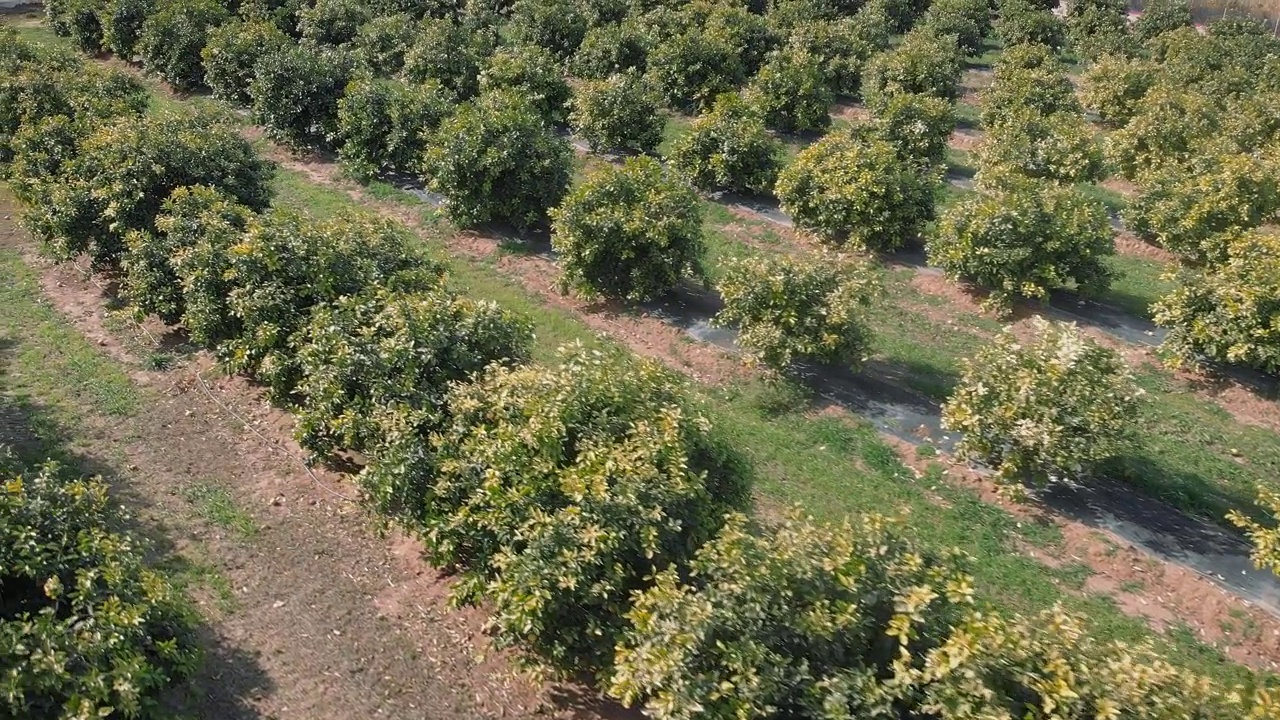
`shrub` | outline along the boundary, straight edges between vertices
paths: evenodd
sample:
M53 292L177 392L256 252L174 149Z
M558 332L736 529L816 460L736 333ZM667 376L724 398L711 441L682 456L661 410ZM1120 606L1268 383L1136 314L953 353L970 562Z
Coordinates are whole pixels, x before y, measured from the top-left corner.
M1266 526L1256 522L1244 514L1233 510L1228 516L1229 520L1248 535L1253 546L1251 557L1257 567L1271 570L1276 573L1280 573L1280 528ZM1272 517L1280 517L1280 494L1266 487L1258 486L1258 504L1265 508Z
M1067 3L1065 20L1070 44L1082 58L1093 60L1104 55L1130 56L1136 53L1137 45L1128 33L1128 4L1123 0L1072 0Z
M160 112L142 117L126 117L101 127L78 146L78 154L63 170L59 183L69 188L66 196L55 195L33 206L28 214L37 232L51 242L59 255L67 257L86 252L98 266L116 264L124 248L124 237L129 230L153 230L163 202L175 188L193 185L207 185L254 209L265 208L272 196L273 165L259 158L249 143L231 126L207 112Z
M575 92L569 125L596 150L624 149L653 154L661 141L666 118L659 111L657 99L643 79L631 74L612 76L604 80L583 82Z
M1183 27L1192 27L1193 21L1188 0L1154 0L1144 4L1142 13L1132 25L1131 34L1142 43L1163 33Z
M826 84L834 93L855 95L860 87L863 70L870 59L887 48L889 43L888 27L882 15L861 11L854 17L805 23L794 28L787 43L790 47L805 51L819 59L819 67L823 70Z
M983 170L1004 167L1030 177L1049 179L1067 183L1091 182L1100 179L1103 173L1103 156L1091 129L1080 115L1065 112L1043 115L1029 107L1009 109L996 125L988 126L986 137L976 153Z
M983 39L990 28L991 3L987 0L934 0L923 15L919 26L939 36L955 36L960 50L967 55L975 54L982 46Z
M248 106L253 101L249 93L259 61L282 50L293 41L274 25L263 22L250 22L232 21L210 30L208 41L201 54L205 73L205 81L216 98L240 106Z
M939 37L923 30L917 30L908 34L900 45L877 56L868 63L862 79L862 94L867 106L873 110L886 104L892 95L901 93L930 94L948 100L955 100L961 69L961 56L953 37Z
M716 0L695 0L680 7L678 23L682 32L698 32L721 39L731 47L735 56L740 60L744 76L753 75L761 66L767 56L778 44L779 40L765 17L750 11L746 4Z
M144 22L155 9L155 0L107 0L99 14L102 26L104 47L122 59L129 60L134 56L137 45L140 39Z
M1072 85L1061 65L1051 56L1043 57L1048 48L1033 49L1029 46L1018 52L1011 52L1007 58L997 61L992 84L981 93L982 125L988 127L1009 123L1016 124L1024 119L1017 112L1028 108L1038 115L1059 113L1082 114L1083 110Z
M509 223L521 229L532 228L544 221L548 208L558 204L567 191L572 165L572 151L563 139L555 137L537 112L528 102L513 91L494 91L463 105L443 123L428 147L424 165L431 189L449 198L445 211L454 222L469 226L495 221Z
M564 203L553 212L552 245L559 255L563 272L562 289L571 289L588 298L602 297L642 302L667 294L684 276L705 277L702 264L701 212L696 194L651 157L628 158L621 167L609 166L595 173L566 197Z
M571 57L581 44L587 30L587 21L580 4L572 0L515 0L511 7L511 18L509 28L512 38L517 43L542 47L561 60Z
M109 500L107 484L99 479L82 480L60 477L54 465L33 474L5 477L0 489L0 584L4 589L4 602L0 609L0 660L5 668L5 691L0 697L0 713L12 718L149 717L159 712L162 693L196 669L198 658L193 629L194 616L177 588L143 564L144 548L130 536L114 530L120 521Z
M725 306L715 318L716 325L739 328L738 342L751 351L753 360L774 371L785 372L795 362L815 362L856 368L868 352L870 341L866 310L880 290L879 278L870 265L839 256L823 256L818 258L756 257L729 262L717 286Z
M451 294L443 285L442 268L422 268L416 275L436 274L429 282L417 281L408 288L393 290L378 288L320 307L296 338L300 371L297 437L304 448L320 457L341 449L369 451L383 438L380 417L390 412L412 416L416 429L424 435L441 427L448 416L444 403L450 384L467 380L493 363L513 364L527 360L534 340L531 323L499 308L493 302L476 302Z
M935 96L904 93L895 95L876 111L868 127L871 133L894 146L900 158L921 168L940 167L944 162L949 141L956 124L955 105Z
M196 246L205 243L225 249L233 245L248 224L251 211L215 189L205 186L179 187L165 201L155 222L155 230L138 230L128 233L122 264L124 272L122 294L141 316L155 315L168 324L180 323L187 313L186 295L188 291L179 272L179 265L186 262ZM210 333L205 333L201 326L192 329L193 339L202 344L210 344Z
M746 95L760 111L766 125L782 132L819 131L831 124L830 109L835 97L827 85L826 76L820 64L820 57L794 46L789 46L771 54L768 60L750 84Z
M625 22L594 27L588 30L569 65L573 74L584 79L602 79L617 73L632 72L645 73L650 42L636 22Z
M400 73L404 67L407 53L416 41L418 33L418 25L411 15L403 13L375 17L360 27L353 42L355 53L363 64L374 74L388 76Z
M342 215L321 222L289 211L275 210L250 222L246 231L228 251L228 262L224 277L231 289L226 298L227 307L237 326L234 335L218 347L228 371L244 374L265 384L276 401L289 400L297 387L299 370L293 333L305 327L314 308L374 288L400 272L419 268L423 260L410 249L413 242L405 229L394 222L365 215Z
M102 121L122 116L142 114L148 103L147 91L137 79L122 71L77 63L65 69L53 68L41 63L15 69L0 79L0 162L12 161L21 131L27 127L28 140L43 144L51 138L40 138L34 128L47 119L62 116L68 127L75 126L75 142L85 136ZM60 163L36 173L29 157L16 159L16 166L10 169L16 192L28 203L32 195L24 197L19 186L24 175L29 179L36 180L58 172ZM20 170L21 165L26 165L30 171ZM65 159L74 155L74 149L70 152Z
M1080 95L1084 107L1096 113L1103 123L1113 128L1125 125L1136 113L1143 98L1157 81L1157 67L1148 60L1107 55L1095 60L1084 73L1081 79Z
M216 0L165 0L143 23L137 45L137 49L147 70L156 74L179 90L191 90L200 87L205 82L201 54L208 41L209 31L228 20L230 16L225 7Z
M504 88L515 90L531 102L549 123L564 123L571 92L564 78L561 65L553 56L538 46L523 46L500 50L490 57L487 65L478 78L481 92Z
M435 82L417 85L398 80L359 78L349 84L338 106L337 139L340 160L347 171L358 178L367 180L383 172L408 173L418 170L429 138L453 109L448 100L449 95Z
M295 149L310 146L329 148L338 128L338 103L353 75L353 64L348 56L338 52L307 45L293 45L263 56L256 66L254 78L249 87L254 119L266 127L268 136Z
M1035 337L1023 342L1010 329L966 364L958 387L943 409L944 428L964 433L956 450L961 455L987 464L997 470L999 479L1011 481L1023 478L1080 477L1094 464L1120 451L1137 423L1141 393L1122 358L1115 351L1101 346L1078 331L1073 325L1034 319Z
M355 39L360 28L372 18L372 12L365 2L358 0L316 0L297 12L297 28L303 39L314 43L337 46L348 43Z
M482 39L467 29L447 19L423 21L418 34L418 41L406 54L403 75L408 81L423 83L432 80L436 81L453 94L455 102L472 98L478 92L481 63L487 51Z
M299 13L310 4L310 0L238 0L238 14L248 22L263 22L274 25L280 30L295 39L301 38L297 26Z
M1050 10L1037 5L1029 0L1001 0L999 4L999 13L994 25L996 35L1003 47L1010 48L1018 45L1029 44L1043 45L1056 50L1062 48L1065 42L1065 26L1062 20Z
M104 0L70 0L63 15L67 34L78 49L85 54L97 54L104 49L103 30L100 19L104 5Z
M678 35L658 44L650 50L648 61L648 75L668 105L676 109L696 109L710 105L718 95L735 89L745 78L745 68L738 53L730 41L719 35L708 32L689 31Z
M671 151L670 162L674 169L691 184L705 190L724 189L739 192L765 194L772 189L781 166L782 144L768 134L756 109L744 102L740 95L730 93L718 98L711 110L693 121L688 132L676 141Z
M1251 155L1196 155L1188 165L1165 168L1148 176L1142 191L1123 211L1125 225L1142 239L1157 243L1191 263L1220 262L1226 258L1224 234L1235 234L1275 220L1280 209L1280 163Z
M823 240L848 242L855 247L886 251L896 249L917 236L933 215L936 178L902 162L894 146L879 139L860 140L843 133L832 133L805 149L779 175L776 191L783 209L790 214L798 226L817 233Z
M196 215L189 210L200 210L201 198L197 196L180 201L178 190L170 200L176 205L180 202L186 212L162 216L158 222L159 233L130 236L134 238L156 238L154 249L143 249L132 257L147 265L142 271L152 273L154 306L144 310L161 311L167 302L180 302L163 294L159 284L168 281L166 270L161 264L165 258L179 281L181 320L192 342L205 348L217 348L221 343L237 336L241 330L240 321L229 308L229 297L235 285L231 275L231 249L240 243L254 215L240 205L210 203L208 211ZM135 281L131 267L128 282Z
M1169 353L1172 364L1195 363L1201 356L1215 362L1241 365L1274 375L1280 374L1280 235L1273 230L1253 230L1233 239L1227 244L1227 261L1201 270L1182 270L1178 287L1154 306L1154 320L1169 331L1163 347Z
M633 593L646 587L653 575L669 567L681 567L701 544L715 534L725 513L746 501L746 476L742 463L712 431L701 410L688 399L685 385L655 362L576 347L563 352L559 366L490 370L477 384L457 386L447 402L454 419L435 441L439 469L419 501L428 555L437 562L464 568L458 592L465 599L475 598L486 585L494 603L499 645L519 644L559 670L607 670Z
M638 596L629 617L632 626L622 641L609 693L629 706L645 699L647 714L659 720L690 720L701 717L910 717L921 703L915 676L969 611L973 582L963 569L967 562L957 553L940 556L916 547L904 537L898 524L873 516L826 527L794 512L783 524L759 537L750 533L745 517L732 516L718 537L699 551L687 579L672 570L658 575L653 586Z
M1108 159L1127 180L1139 180L1149 172L1157 172L1166 167L1182 165L1200 150L1205 141L1215 136L1221 125L1220 112L1212 100L1198 93L1166 88L1157 84L1138 102L1137 111L1126 126L1106 136L1105 147Z
M1114 236L1106 207L1074 188L1045 182L1025 181L1001 192L962 201L945 210L927 245L929 261L943 269L951 279L968 281L993 292L987 304L1004 310L1016 296L1046 300L1051 289L1074 286L1083 294L1096 294L1106 290L1113 276L1104 260L1115 253Z

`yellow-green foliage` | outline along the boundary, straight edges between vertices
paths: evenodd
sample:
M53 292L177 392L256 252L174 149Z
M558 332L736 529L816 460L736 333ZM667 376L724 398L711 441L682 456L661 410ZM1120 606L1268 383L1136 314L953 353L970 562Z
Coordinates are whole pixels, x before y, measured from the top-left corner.
M1262 229L1249 232L1227 242L1227 258L1225 262L1198 270L1187 269L1179 273L1180 286L1154 306L1155 322L1170 330L1164 345L1174 363L1195 362L1202 357L1217 362L1244 365L1272 374L1280 374L1280 232Z
M1257 567L1269 569L1280 574L1280 526L1270 527L1258 523L1238 511L1233 511L1228 516L1229 520L1248 534L1253 544L1252 558ZM1258 487L1258 503L1262 506L1274 517L1280 517L1280 493L1265 487Z
M1005 480L1054 476L1080 477L1095 463L1113 455L1124 446L1136 422L1143 391L1137 387L1124 360L1116 352L1087 338L1073 325L1037 320L1034 324L1035 337L1023 342L1009 328L995 342L967 361L958 387L943 409L944 427L964 434L957 448L958 454L989 464Z
M771 369L785 372L794 361L812 361L857 367L869 349L870 339L866 312L880 288L879 276L869 264L847 257L825 254L815 258L782 256L755 257L729 261L718 287L725 305L714 321L718 324L739 329L739 343L752 351L754 359Z

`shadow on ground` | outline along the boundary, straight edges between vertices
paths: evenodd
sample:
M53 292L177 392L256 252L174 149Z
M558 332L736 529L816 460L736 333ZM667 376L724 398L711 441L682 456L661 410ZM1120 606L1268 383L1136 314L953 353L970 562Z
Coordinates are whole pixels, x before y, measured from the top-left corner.
M101 476L110 483L113 499L128 511L122 519L123 529L146 542L150 564L164 568L178 577L191 565L177 550L169 537L161 529L138 520L141 514L133 511L150 503L136 495L126 477L119 470L100 458L82 454L76 450L74 434L55 420L51 411L34 399L13 394L4 387L3 379L9 372L16 345L10 338L0 338L0 447L10 451L17 466L31 468L51 460L80 475ZM194 632L203 657L201 666L192 678L173 689L163 704L180 716L206 718L210 720L254 720L262 716L253 708L252 700L271 690L271 684L254 656L225 642L209 625L201 623Z

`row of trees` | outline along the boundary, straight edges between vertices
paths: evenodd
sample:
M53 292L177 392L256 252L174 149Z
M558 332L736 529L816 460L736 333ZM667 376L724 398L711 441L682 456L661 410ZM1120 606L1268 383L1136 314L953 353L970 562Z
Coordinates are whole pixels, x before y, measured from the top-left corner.
M920 549L903 537L901 526L875 517L831 527L797 516L777 526L756 526L739 513L748 496L751 470L710 424L690 388L659 365L612 351L570 346L548 365L528 362L532 334L526 320L451 292L443 268L418 254L402 227L359 215L319 221L274 207L256 210L237 199L246 179L266 176L256 157L240 153L242 141L191 115L200 131L182 134L148 157L154 174L182 179L192 156L216 155L228 161L197 186L148 185L136 211L114 226L124 245L62 239L69 253L119 246L118 255L98 254L101 264L119 263L127 298L139 308L185 324L193 340L216 349L230 367L258 379L299 415L299 437L315 454L358 448L370 459L359 480L375 506L419 533L434 560L459 571L461 598L490 601L497 639L562 672L593 672L614 696L663 718L863 715L886 712L905 717L1092 717L1100 711L1180 708L1211 718L1263 717L1276 700L1266 691L1250 687L1226 689L1171 667L1144 649L1094 645L1061 610L1028 619L993 614L978 601L963 556ZM179 115L144 116L129 104L106 118L73 106L70 115L43 116L36 98L5 94L0 114L22 118L9 174L18 183L55 192L61 184L96 197L132 191L110 181L118 170L87 164L75 177L62 170L97 133L178 121ZM1083 399L1103 386L1124 387L1091 344L1076 350L1074 333L1058 329L1024 362L1058 368L1049 378L1021 371L1043 389L1057 381ZM847 290L784 268L773 291L741 287L735 292L753 298L745 317L783 293L838 297L851 308L871 282L860 272L842 278ZM623 198L665 171L643 158L622 167L601 187ZM555 220L572 228L614 211L585 200ZM20 69L48 68L8 36L0 46ZM94 233L115 211L111 202L83 209L83 226ZM974 362L977 383L1009 374L985 355ZM23 193L35 218L47 215L57 202ZM83 68L60 77L69 95L91 73ZM44 137L57 137L63 156L50 156ZM1041 442L1041 454L1054 462L1056 445ZM60 133L34 132L58 120ZM31 667L35 681L47 682L45 670ZM1119 422L1100 418L1100 435ZM1009 342L998 355L1023 352ZM149 697L159 682L137 689Z

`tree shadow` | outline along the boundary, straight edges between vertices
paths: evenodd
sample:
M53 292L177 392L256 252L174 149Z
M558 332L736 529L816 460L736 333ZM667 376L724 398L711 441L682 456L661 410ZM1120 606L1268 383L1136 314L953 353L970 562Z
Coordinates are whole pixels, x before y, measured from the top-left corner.
M161 698L163 704L184 715L217 720L254 720L263 716L253 707L253 700L271 691L273 684L252 654L231 644L206 622L199 622L194 629L194 638L203 659L192 677L180 682ZM0 392L0 449L8 449L12 456L0 464L6 470L34 469L51 460L75 475L102 477L108 483L113 501L128 511L152 505L127 482L113 465L102 458L76 451L74 435L57 420L51 409L30 398ZM140 518L141 513L130 511L118 516L119 528L142 541L146 551L148 565L169 571L179 571L192 565L178 553L170 537L162 529ZM0 378L7 374L18 346L10 338L0 338Z

